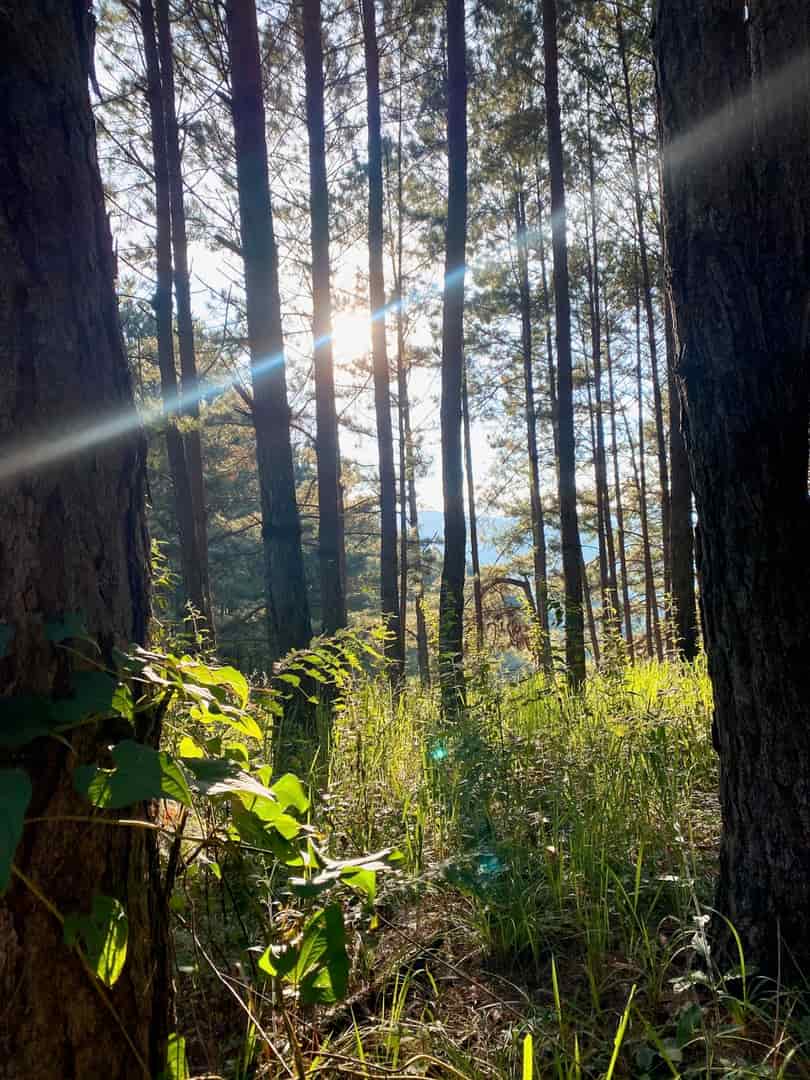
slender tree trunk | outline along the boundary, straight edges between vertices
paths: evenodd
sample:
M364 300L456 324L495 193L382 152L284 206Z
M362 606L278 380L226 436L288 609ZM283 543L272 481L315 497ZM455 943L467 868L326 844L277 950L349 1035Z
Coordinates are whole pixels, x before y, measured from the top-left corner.
M406 470L408 497L410 547L413 553L412 558L415 582L415 593L417 654L421 684L426 687L431 683L429 648L425 610L425 603L420 534L419 530L415 475L414 448L410 420L409 395L406 378L403 402L403 417L405 436L406 458ZM404 340L402 346L404 355Z
M467 204L467 93L465 11L465 0L447 0L447 83L448 202L447 211L445 275L442 335L441 435L444 512L444 554L441 581L439 622L439 642L443 706L447 715L455 715L463 698L463 625L466 536L463 493L463 464L461 431L464 348L463 322Z
M201 612L213 637L215 630L211 600L208 558L207 511L199 412L199 397L191 301L181 155L175 102L174 63L168 0L156 0L155 8L166 143L166 154L170 202L174 284L177 307L177 329L182 387L182 414L191 420L191 425L183 436L189 480L191 487L204 606Z
M540 485L536 403L534 389L532 317L528 259L528 234L525 207L525 195L520 176L515 202L516 227L518 258L518 278L521 318L525 408L529 465L530 505L533 551L534 591L541 640L539 659L547 676L553 675L553 662L551 650L548 606L547 557L544 511L541 495Z
M593 606L591 589L583 554L580 548L580 560L584 598L589 632L595 665L600 665L601 657L597 626Z
M554 361L553 336L551 313L552 309L546 262L546 252L543 228L543 208L541 194L539 166L536 171L537 236L541 270L541 294L544 318L544 333L547 359L546 372L548 381L549 403L552 431L555 466L557 471L557 478L559 483L559 417L556 386L556 373Z
M634 662L635 654L626 552L626 543L619 454L616 419L616 402L613 377L613 369L610 340L610 323L607 308L604 313L605 317L605 350L607 367L612 459L617 521L617 538L622 595L622 609L624 620L624 633L630 661Z
M619 608L615 545L612 523L605 443L602 391L602 310L600 256L598 229L595 166L591 126L590 89L588 95L588 123L587 127L588 145L589 196L592 233L592 274L594 301L594 314L592 332L592 347L596 433L596 477L597 497L601 507L607 568L607 595L602 599L609 609L611 629L614 635L618 628Z
M303 558L290 431L278 269L266 153L265 119L255 0L227 0L227 18L231 67L231 99L235 138L242 248L245 271L247 319L253 389L252 408L256 434L257 468L260 486L267 609L271 656L275 660L292 650L306 647L312 635Z
M637 288L635 310L636 338L636 376L638 411L638 485L639 513L642 537L648 619L648 646L651 656L653 643L658 661L663 660L663 650L650 537L647 495L646 470L645 425L642 368L642 357L640 323L640 305L639 292Z
M551 209L556 317L559 429L559 492L565 600L566 656L569 679L574 686L580 686L585 680L585 665L582 574L577 509L576 468L570 323L570 304L567 247L564 169L560 116L558 76L557 15L556 0L543 0L543 18L547 122L551 187Z
M383 619L391 637L387 643L387 654L392 662L392 672L397 682L402 676L404 659L398 622L400 609L397 576L396 480L386 339L384 270L383 265L383 185L378 43L376 27L375 0L360 0L363 29L367 98L369 174L369 213L368 222L370 303L372 315L372 354L380 486L381 564L381 604Z
M6 723L25 695L67 695L77 669L114 664L113 650L145 642L149 612L149 542L145 521L145 442L139 430L116 305L112 245L96 155L95 134L87 86L90 29L86 4L32 0L0 10L0 293L0 486L3 510L0 526L0 623L8 633L0 664L0 711ZM88 805L74 790L75 765L99 760L121 731L102 721L11 749L0 747L0 791L7 796L10 770L26 774L32 787L23 839L14 853L15 871L0 901L0 1076L5 1080L39 1077L104 1077L113 1080L144 1080L164 1070L167 1033L172 1022L171 967L167 911L159 869L156 834L150 828L102 828L107 811L94 811L96 823L87 822ZM89 911L96 893L119 900L128 917L128 954L122 973L111 990L95 984L73 949L66 947L56 911L63 915ZM90 663L51 640L47 624L77 616L95 645ZM146 820L150 808L142 805L118 809L111 816ZM4 845L15 843L4 816ZM106 427L119 433L105 442L99 436ZM148 735L154 746L160 734L158 724ZM41 460L64 443L46 466Z
M666 440L658 362L658 353L652 292L652 282L647 245L645 219L640 180L633 100L622 15L622 2L616 2L616 31L619 54L622 68L628 129L628 144L638 236L642 291L647 327L653 395L660 490L664 565L664 586L666 594L670 593L670 500Z
M471 557L473 576L474 605L477 649L481 654L484 646L484 620L482 586L481 580L474 475L471 439L471 427L467 373L465 364L462 379L463 430L467 488Z
M166 414L166 438L169 467L172 480L179 537L181 570L186 598L198 612L205 612L208 605L203 579L194 509L194 502L183 439L175 419L179 403L179 396L174 354L172 315L172 267L170 197L167 153L162 90L152 0L140 0L140 18L145 60L155 182L157 278L153 302L157 327L158 357L162 397Z
M746 20L739 4L671 0L659 9L655 41L663 135L666 237L679 355L676 372L685 404L685 429L699 523L698 563L705 639L714 693L714 738L720 761L720 794L723 824L716 906L739 934L747 965L766 978L805 986L810 963L810 790L810 737L810 584L804 569L810 544L808 501L810 188L807 176L807 148L810 141L810 9L804 0L749 1ZM713 924L714 953L724 965L736 950L726 923Z
M306 111L309 146L313 309L316 415L316 442L319 514L319 555L322 625L324 634L332 634L347 624L343 566L345 549L343 541L339 438L335 396L332 338L329 242L329 204L325 150L323 50L320 0L303 0L303 45L306 81Z

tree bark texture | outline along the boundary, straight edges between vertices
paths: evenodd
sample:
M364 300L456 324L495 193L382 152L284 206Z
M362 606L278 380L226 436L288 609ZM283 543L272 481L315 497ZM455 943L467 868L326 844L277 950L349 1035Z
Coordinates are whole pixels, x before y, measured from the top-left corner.
M265 119L255 0L228 0L227 17L231 63L231 97L235 139L242 250L245 270L246 302L253 389L252 408L256 434L257 466L260 486L266 593L271 656L276 660L292 650L307 647L312 635L304 566L291 441L278 270L266 152Z
M344 550L342 521L339 437L335 393L332 337L329 238L329 204L325 149L324 86L322 29L320 0L303 0L302 13L307 128L309 145L314 355L316 411L316 444L319 512L319 555L322 627L324 633L331 634L346 626L347 620L343 572Z
M372 320L372 356L380 489L380 590L383 621L391 636L386 643L386 652L392 663L392 673L397 680L401 677L404 659L399 628L396 498L396 479L386 334L385 306L386 302L383 259L384 230L383 225L383 187L379 65L375 0L360 0L363 30L367 99L369 194L368 211L369 285Z
M440 595L439 628L440 667L443 702L447 713L456 713L463 694L463 631L466 531L463 494L462 415L462 384L464 364L464 343L463 320L467 214L467 99L465 0L447 0L447 115L448 193L442 343L441 434L444 517L444 550Z
M478 537L478 531L471 435L471 425L468 383L465 359L462 383L463 430L470 543L473 578L473 592L476 635L476 646L479 653L483 652L485 631Z
M788 979L810 970L810 687L810 584L803 570L810 542L808 497L810 189L807 174L807 147L810 142L810 9L803 0L750 0L746 8L731 0L660 0L657 11L655 47L664 153L665 234L678 349L676 373L685 409L685 429L699 525L698 563L704 630L715 702L714 735L719 757L723 830L716 908L736 926L747 958L763 975ZM714 928L719 954L728 959L728 933L720 922Z
M53 0L34 0L0 10L0 405L2 516L0 523L0 620L12 636L0 664L0 711L5 695L65 693L79 661L47 639L45 623L75 613L98 645L101 661L112 664L112 650L145 640L149 615L148 540L145 523L145 443L138 427L115 299L112 243L104 205L87 84L87 5ZM27 824L14 863L62 914L89 910L94 892L118 898L130 919L128 957L121 977L105 995L120 1019L119 1027L75 953L63 944L61 924L17 876L0 902L0 1076L5 1080L102 1076L119 1080L144 1080L164 1068L167 1030L171 1015L171 986L166 913L152 831L59 821ZM66 733L72 749L53 739L40 739L14 750L0 749L0 767L24 768L34 785L28 818L87 815L87 804L73 791L72 774L77 764L96 760L114 733L99 723ZM25 457L66 433L87 438L92 427L115 417L126 420L117 439L74 450L37 469ZM146 808L130 807L121 816L143 817Z
M565 603L566 659L569 679L575 687L585 680L585 665L582 564L577 512L576 467L570 322L571 318L566 227L564 164L560 115L556 0L543 0L542 10L543 16L547 128L548 132L554 290L556 319L558 440L559 444L559 493Z

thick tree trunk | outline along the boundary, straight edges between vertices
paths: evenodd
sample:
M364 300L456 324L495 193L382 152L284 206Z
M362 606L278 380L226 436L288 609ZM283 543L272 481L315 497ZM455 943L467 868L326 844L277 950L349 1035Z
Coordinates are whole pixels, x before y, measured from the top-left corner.
M464 346L463 319L467 213L467 97L465 0L447 0L447 110L448 194L442 344L441 440L444 513L444 554L441 581L439 623L440 672L445 713L454 716L463 698L463 624L466 536L463 493L463 457L461 443L463 354Z
M483 650L485 630L478 536L478 530L475 491L475 482L471 438L471 425L467 373L465 361L462 386L463 429L470 540L471 560L473 575L474 610L476 631L476 645L480 654Z
M376 25L375 0L360 0L363 31L367 97L369 176L368 228L370 305L372 314L372 358L379 466L381 543L380 552L381 609L384 622L391 636L387 643L387 654L392 663L391 671L396 681L401 678L404 660L399 627L399 608L397 563L396 481L386 336L383 254L383 186L378 43Z
M252 409L256 435L257 468L260 488L268 623L271 657L276 660L292 650L306 647L312 635L301 540L291 442L278 271L266 153L265 118L255 0L228 0L227 19L231 65L231 99L235 138L242 249L245 271L245 290L253 391Z
M168 0L156 0L155 9L166 144L166 155L170 201L174 283L177 306L177 333L180 361L182 393L181 414L190 418L192 424L183 436L186 455L186 463L192 497L199 566L204 606L200 612L206 620L209 634L213 637L215 631L210 590L207 531L207 511L199 412L199 398L188 264L187 240L181 156L175 100L173 51Z
M162 397L166 414L166 434L167 452L174 493L183 583L186 597L197 611L205 613L208 603L199 551L193 496L184 441L175 419L178 412L179 394L175 364L172 310L172 265L170 191L163 100L152 0L140 0L140 16L147 81L147 94L150 116L155 185L156 240L156 287L153 302L157 327L158 355Z
M695 660L699 650L699 638L694 569L694 538L692 518L692 497L688 458L682 431L681 401L675 374L676 357L675 352L674 329L669 299L665 298L665 315L669 396L669 435L671 478L670 518L672 623L675 651L686 661Z
M616 2L616 35L623 76L628 129L628 145L638 238L642 293L646 320L653 396L660 491L665 593L670 593L670 499L666 439L658 361L658 352L652 294L652 278L649 261L644 210L641 191L633 100L622 14L622 2Z
M565 189L558 78L557 9L556 0L543 0L543 17L546 103L551 189L551 212L556 324L559 431L559 492L565 602L566 654L568 677L575 687L585 680L585 658L581 553L577 514L576 463L573 398L568 261L567 249Z
M525 194L520 181L515 200L516 230L518 258L518 279L521 321L521 337L524 381L525 411L529 465L530 502L533 554L534 588L538 629L541 635L539 658L546 675L551 676L553 671L548 608L547 555L544 510L541 496L537 428L537 417L534 386L534 364L531 301L528 256L528 233L525 209Z
M808 499L810 188L807 175L807 149L810 139L810 9L804 0L750 0L746 8L729 0L669 0L658 5L655 44L663 137L666 240L679 351L676 372L685 405L685 429L699 523L698 562L705 638L714 693L714 737L719 756L723 831L716 907L737 928L748 964L770 978L805 981L810 965L810 672L810 584L803 570L810 542ZM721 960L729 960L729 933L719 919L713 929Z
M329 238L329 203L325 149L324 89L322 29L320 0L303 0L302 17L306 88L306 111L309 146L314 354L316 413L316 441L319 517L319 555L322 627L324 633L332 634L347 625L344 579L344 545L342 519L339 436L335 397L332 337Z
M138 428L113 287L113 254L98 167L88 89L87 4L31 0L0 11L0 328L0 419L2 514L0 525L0 621L11 633L0 663L0 710L5 718L9 695L66 693L78 660L48 640L47 622L76 614L100 649L93 657L111 665L113 649L144 641L147 632L149 543L145 525L145 444ZM0 1078L14 1080L42 1077L104 1077L113 1080L146 1080L164 1068L167 1027L171 1020L171 978L167 918L152 831L40 820L27 825L13 860L19 872L0 902ZM40 739L11 751L0 747L0 767L26 770L34 787L27 818L87 816L87 804L74 792L72 773L78 763L96 760L116 734L100 723L65 733L73 749L54 739ZM129 919L128 958L113 989L93 985L76 952L64 946L62 926L31 890L36 889L62 914L88 911L95 892L119 899ZM35 463L61 440L64 450L44 467ZM115 441L103 443L99 423L119 433ZM114 816L144 817L144 807L129 807Z

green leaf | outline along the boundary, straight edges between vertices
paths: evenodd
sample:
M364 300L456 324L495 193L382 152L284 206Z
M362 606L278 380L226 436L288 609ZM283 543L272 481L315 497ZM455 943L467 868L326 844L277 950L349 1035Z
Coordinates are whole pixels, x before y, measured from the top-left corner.
M2 769L0 773L0 896L4 893L9 883L13 858L23 831L25 813L32 798L32 786L28 774L20 769Z
M194 739L189 736L184 736L181 740L179 747L179 752L181 759L202 759L204 756L204 752Z
M373 904L376 897L376 872L365 868L348 868L342 871L340 876L345 883L363 896L369 904Z
M121 683L114 690L111 702L111 709L130 722L134 722L135 716L135 705L131 689L128 685Z
M67 698L54 700L52 704L52 714L55 725L60 728L67 728L84 721L93 716L108 714L113 711L113 700L117 686L116 680L104 671L77 671L71 675L72 695Z
M49 621L45 625L46 640L57 643L73 638L86 638L88 634L80 613L66 613L62 618Z
M219 686L227 686L235 693L242 707L246 706L249 696L249 686L244 676L235 668L228 666L216 668L201 664L182 665L181 671L184 678L188 677L204 685Z
M15 628L11 625L7 623L0 623L0 658L4 657L8 654L9 646L15 635Z
M78 767L74 773L74 785L94 806L116 809L126 807L138 802L159 798L172 799L186 806L191 806L191 793L185 778L176 761L167 754L130 740L126 740L113 747L112 756L116 767L111 771L94 765Z
M53 727L53 719L50 700L44 697L32 695L20 695L15 697L3 698L0 704L0 746L15 747L24 745L39 737L49 735Z
M679 1048L684 1048L701 1028L703 1021L703 1015L701 1007L696 1002L692 1002L681 1011L678 1017L676 1036L676 1043Z
M280 805L272 798L264 796L256 796L244 790L240 790L238 794L246 809L271 828L276 830L285 840L293 840L301 834L303 826L294 818L283 812Z
M64 925L64 941L69 947L81 943L91 969L106 986L112 987L120 975L126 961L128 936L128 919L122 904L115 898L97 894L93 897L91 914L75 913L66 915Z
M330 1004L342 999L345 995L348 981L349 966L342 910L338 905L331 905L316 915L306 925L300 948L298 961L289 978L298 983L301 1001L306 1004Z
M157 1080L189 1080L190 1075L187 1062L185 1038L175 1032L169 1035L167 1047L167 1054L166 1067L159 1076Z
M200 794L210 797L232 794L246 794L253 798L273 798L271 791L256 779L242 769L238 763L229 758L219 758L215 759L205 758L183 757L183 764L194 776L196 789Z
M251 846L268 852L285 865L303 865L299 849L283 837L280 832L263 821L255 814L245 809L241 802L234 800L231 807L231 813L233 829L238 839Z
M270 789L275 796L281 809L286 810L291 807L301 814L305 814L311 804L302 782L294 774L287 773L274 783Z
M533 1038L531 1034L527 1034L524 1038L523 1044L522 1067L522 1080L532 1080L534 1071Z

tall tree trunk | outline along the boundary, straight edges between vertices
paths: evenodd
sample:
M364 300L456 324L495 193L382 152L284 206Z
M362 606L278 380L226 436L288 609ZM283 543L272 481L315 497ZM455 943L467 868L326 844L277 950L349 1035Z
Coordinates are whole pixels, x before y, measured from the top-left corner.
M425 610L425 602L420 533L419 528L415 476L414 446L410 420L409 395L406 376L404 383L403 410L403 422L405 438L406 470L409 521L409 548L413 553L411 557L415 581L415 596L417 652L420 680L423 686L429 686L431 681L429 648ZM400 344L401 353L404 357L404 334Z
M32 693L65 698L76 669L90 666L51 639L47 624L77 616L98 647L91 662L114 665L113 650L145 641L149 611L149 543L145 521L145 443L138 426L113 287L113 253L95 147L95 134L87 86L90 29L86 4L31 0L0 10L0 332L0 482L3 510L0 526L0 619L7 643L0 661L0 713L8 724L10 703ZM72 786L76 764L97 760L121 734L102 721L65 732L66 740L41 738L12 750L0 746L0 769L26 772L33 788L23 838L14 855L15 874L0 901L0 1078L103 1076L112 1080L145 1080L163 1070L172 1003L168 919L154 831L144 828L114 828L87 821L88 806ZM116 898L125 908L129 923L128 956L120 977L111 990L93 983L75 951L65 946L57 916L89 911L95 893ZM114 817L146 818L148 809L141 804L116 811ZM3 775L0 792L7 796L8 774Z
M638 490L639 512L643 549L648 626L648 650L652 656L652 644L655 648L655 653L659 661L663 660L663 651L649 525L647 484L646 479L646 451L640 320L640 302L639 291L637 287L635 305L636 347L636 379L638 414Z
M398 621L400 612L397 575L396 483L385 318L385 289L383 259L383 185L378 43L376 27L375 0L360 0L363 30L367 99L369 175L368 233L370 302L372 317L372 358L379 466L381 545L380 552L381 580L381 608L384 622L391 636L386 647L395 679L401 678L404 660Z
M594 661L597 666L601 663L600 647L597 628L592 599L592 595L583 553L580 548L580 560L585 607Z
M473 576L474 608L476 632L476 643L479 653L483 651L484 643L484 619L482 586L481 579L474 475L471 438L471 426L467 372L465 363L462 379L462 394L463 428L467 491L471 557Z
M156 245L156 286L153 302L157 327L158 357L162 397L166 414L166 441L179 537L180 559L185 596L197 611L204 613L208 606L199 551L193 496L183 438L176 422L179 398L174 352L172 313L172 268L170 198L167 150L163 106L163 99L152 0L140 0L140 17L147 81L147 96L150 116L155 185Z
M231 64L231 103L235 138L242 249L245 272L246 307L253 390L252 410L256 434L257 468L260 488L267 610L271 657L276 660L290 651L307 646L312 634L303 559L291 440L277 256L274 234L266 151L265 118L255 0L229 0L226 8Z
M544 332L547 363L546 368L549 396L549 409L551 420L555 466L559 483L559 417L556 386L556 373L554 361L554 348L551 313L552 308L547 270L545 242L543 228L543 207L541 193L539 165L535 172L537 217L537 239L541 270L541 293L544 321Z
M177 311L177 329L182 387L182 406L180 412L193 422L183 437L189 481L191 488L204 607L201 612L213 637L215 630L210 590L207 527L207 512L199 412L199 397L188 264L187 239L181 156L175 100L174 63L168 0L156 0L155 9L166 144L166 154L170 203L174 282Z
M596 460L595 465L597 497L601 510L607 568L607 595L602 599L610 611L609 621L614 635L618 627L619 607L615 545L612 523L605 443L602 390L602 310L600 256L598 229L595 166L591 123L590 84L588 94L588 121L587 126L589 193L592 235L592 277L594 301L594 309L592 329L592 353L595 402L596 446Z
M622 595L622 611L624 619L624 634L631 663L635 660L634 640L626 552L626 541L616 418L616 406L610 338L610 322L606 306L604 315L605 329L605 349L608 380L608 401L611 431L611 450L616 507L617 531L617 538Z
M664 587L666 594L670 593L670 500L666 440L658 362L658 353L652 292L652 278L649 263L644 210L640 180L633 100L622 14L622 0L616 0L616 35L623 77L628 130L628 145L638 237L642 292L647 326L653 396L660 490L664 568Z
M323 50L320 0L303 0L302 15L306 89L306 111L309 146L314 352L316 413L316 442L319 514L319 556L322 626L324 634L332 634L347 624L343 566L345 549L343 540L339 437L335 398L331 313L329 238L329 207L325 147Z
M522 177L519 177L515 203L516 232L518 257L518 278L521 321L521 332L530 493L530 506L533 552L534 590L539 629L541 636L539 659L547 676L553 675L553 662L551 649L548 604L547 557L544 510L541 496L534 377L533 340L528 255L528 234Z
M807 856L810 840L810 584L804 568L810 543L808 500L810 188L807 176L807 147L810 142L810 8L803 0L749 0L746 20L741 6L725 0L672 0L659 6L655 43L664 145L666 236L679 356L676 372L685 405L685 429L699 523L698 561L705 638L714 693L714 738L720 761L720 790L723 826L716 907L738 932L747 964L767 978L805 983L810 964L810 867ZM726 924L714 924L715 951L725 962L734 948Z
M442 342L441 432L444 517L444 553L441 580L439 623L440 672L445 713L454 716L463 698L463 626L466 537L463 494L463 467L461 430L464 347L463 319L467 213L467 97L465 0L447 0L447 108L448 194Z
M551 189L551 211L558 379L559 445L559 492L565 601L566 657L569 678L573 686L580 686L585 680L584 630L581 555L577 514L576 463L574 422L568 262L567 252L564 165L561 130L558 75L557 8L556 0L542 0L543 19L547 124Z

